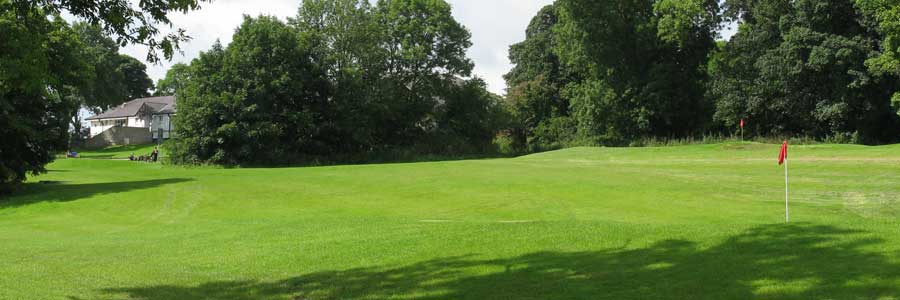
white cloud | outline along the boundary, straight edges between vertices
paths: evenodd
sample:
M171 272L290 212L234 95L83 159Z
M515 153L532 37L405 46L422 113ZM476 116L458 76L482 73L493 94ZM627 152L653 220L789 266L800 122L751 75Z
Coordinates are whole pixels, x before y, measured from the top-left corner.
M476 66L473 74L486 80L491 91L502 94L505 89L505 83L502 77L511 67L507 57L509 46L524 39L526 26L540 8L553 2L553 0L449 0L453 8L454 17L471 31L473 46L468 52L469 57L474 60ZM241 23L243 14L254 16L261 14L277 16L282 19L295 15L300 5L300 0L267 0L263 1L217 0L211 3L205 3L200 10L190 12L186 14L174 13L170 17L175 27L185 29L193 39L182 45L183 54L178 54L170 61L164 61L155 65L148 64L148 74L155 81L161 79L170 66L178 62L188 63L202 51L207 51L218 38L225 46L229 43L236 27ZM147 50L144 46L131 45L121 49L122 53L141 59L146 58Z
M181 45L182 54L176 54L171 61L163 61L154 65L148 64L148 75L155 81L164 77L166 72L171 65L180 62L188 63L198 56L199 52L208 50L218 38L225 46L230 42L235 29L239 26L243 19L243 15L256 16L260 14L271 15L284 19L289 16L295 15L299 5L299 0L286 1L282 0L258 1L226 0L218 0L211 3L203 3L201 9L184 14L180 13L173 13L169 15L174 28L184 28L193 39ZM130 45L120 50L120 52L143 60L147 54L147 47L140 45Z
M525 31L530 21L542 7L551 4L554 0L532 0L528 1L518 0L450 0L455 18L471 31L473 47L469 49L468 55L475 63L474 73L485 80L488 84L491 91L500 94L505 93L506 84L502 76L509 71L512 66L509 61L508 56L509 46L525 39Z

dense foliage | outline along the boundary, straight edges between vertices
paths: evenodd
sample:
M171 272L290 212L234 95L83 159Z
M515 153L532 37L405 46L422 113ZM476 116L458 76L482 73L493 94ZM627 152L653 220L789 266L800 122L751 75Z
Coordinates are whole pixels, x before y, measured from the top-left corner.
M511 47L509 57L514 67L505 77L509 88L505 99L487 92L480 78L469 79L474 65L465 52L471 45L469 31L452 17L450 4L442 0L304 0L296 16L285 21L270 17L246 18L227 47L218 44L188 64L176 64L158 84L155 94L179 96L178 139L171 143L173 160L184 163L274 164L375 153L481 153L501 147L508 151L537 151L578 144L627 145L643 139L662 139L735 133L739 119L747 120L747 136L802 136L841 142L877 144L897 141L900 136L900 8L899 0L561 0L541 10L526 29L526 40ZM152 85L141 62L117 53L119 47L130 42L150 45L149 61L157 61L159 49L167 59L187 37L182 30L161 37L156 25L170 25L165 13L197 9L201 0L143 1L138 9L126 1L0 0L2 47L0 51L0 113L4 140L0 184L22 181L27 172L41 172L52 151L64 149L67 121L78 130L77 106L99 111L126 99L145 96ZM738 23L737 33L725 42L718 36L723 24ZM86 21L70 26L57 17L63 10Z
M800 134L839 141L873 143L894 141L900 133L900 120L890 102L892 95L900 89L900 81L895 67L889 67L880 46L884 37L877 28L867 23L855 9L852 0L801 0L792 2L774 1L755 1L749 4L734 0L731 14L741 20L740 30L725 47L714 75L715 79L709 91L717 98L716 119L727 124L735 124L740 117L752 120L750 131L761 134Z
M0 141L0 191L6 191L25 179L26 174L43 172L45 164L53 159L53 151L66 148L69 117L77 106L70 96L73 86L85 84L79 74L87 67L78 56L78 39L74 31L58 16L49 18L39 11L32 11L34 22L28 23L18 22L16 15L6 8L10 4L0 1L0 55Z
M527 40L511 47L510 58L515 67L506 77L510 90L508 99L517 115L525 142L534 150L555 147L573 142L610 144L615 145L646 136L683 136L700 132L709 123L711 108L704 87L707 77L705 65L710 52L715 46L714 39L717 23L717 1L587 1L565 0L544 8L532 21L527 32Z
M442 0L383 0L373 5L363 0L306 0L295 17L284 23L272 17L246 17L227 49L217 45L191 63L187 77L191 78L182 91L178 91L179 109L176 128L179 139L171 143L174 161L186 163L249 164L289 163L319 158L377 152L408 151L415 153L468 153L486 151L504 121L499 98L487 92L480 79L462 80L471 73L473 64L464 54L470 44L468 31L452 17L449 5Z
M538 150L574 144L622 145L644 138L679 138L708 133L732 134L742 118L748 121L748 134L771 136L803 136L840 142L883 143L896 141L900 135L900 118L896 115L900 104L900 60L897 55L900 44L900 3L894 0L760 1L739 0L643 1L617 0L594 1L580 0L560 0L540 11L528 27L525 41L510 47L510 59L515 67L505 76L509 87L507 101L516 118L513 128L519 145ZM739 24L737 34L728 41L716 43L717 33L729 21Z

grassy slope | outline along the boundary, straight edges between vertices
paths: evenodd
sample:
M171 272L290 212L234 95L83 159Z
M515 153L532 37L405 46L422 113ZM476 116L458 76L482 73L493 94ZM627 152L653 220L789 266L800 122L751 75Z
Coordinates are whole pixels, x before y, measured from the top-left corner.
M777 145L750 144L631 149L576 148L512 159L308 168L254 169L181 168L107 160L60 160L50 166L51 172L34 180L64 181L59 184L29 184L21 194L0 204L0 299L505 299L900 299L900 146L869 147L820 145L792 147L792 225L783 224L783 170L776 165Z

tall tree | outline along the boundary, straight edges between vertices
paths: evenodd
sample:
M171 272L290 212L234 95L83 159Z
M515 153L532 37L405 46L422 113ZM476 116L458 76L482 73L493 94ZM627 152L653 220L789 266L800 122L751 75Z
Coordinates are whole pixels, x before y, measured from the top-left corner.
M150 96L149 95L149 90L153 89L153 83L146 72L146 65L142 62L130 56L120 54L118 57L118 63L116 71L122 74L122 77L124 81L125 93L123 101Z
M561 28L557 31L566 42L558 44L561 58L565 63L584 75L585 80L569 85L564 92L570 97L572 114L578 124L581 135L606 143L614 143L642 136L683 136L698 132L706 126L711 109L704 88L707 79L705 69L707 56L715 46L714 40L718 26L718 2L714 0L681 1L675 0L642 1L630 0L612 1L560 0Z
M225 56L225 50L218 39L207 52L202 52L191 63L188 69L188 73L191 79L179 92L178 107L178 117L174 119L175 129L178 139L166 144L173 162L185 164L198 163L210 161L225 161L227 153L219 148L225 140L219 140L220 129L224 124L222 119L225 115L227 107L220 95L221 91L226 89L225 77L223 73Z
M85 85L84 76L88 67L80 56L82 46L78 41L76 33L58 16L49 15L37 10L29 11L32 22L20 22L19 17L10 10L8 2L0 1L0 56L0 139L4 141L0 145L0 193L9 191L26 178L27 174L37 174L45 171L44 166L53 159L54 151L65 149L68 138L68 126L69 117L77 107L74 100L77 90Z
M539 126L548 130L553 122L561 122L555 118L569 118L569 99L562 94L563 88L573 81L579 75L561 62L557 51L559 23L559 13L556 5L548 5L539 11L531 21L526 31L526 39L510 47L509 58L514 67L503 77L507 80L508 91L507 100L520 123L515 126L515 136L524 140L517 143L527 144L536 150L553 147L562 142L556 131L538 130ZM537 133L548 133L553 136L539 135Z
M470 75L473 67L472 61L466 57L466 51L471 45L470 39L471 35L468 30L453 18L450 5L443 0L378 0L376 7L376 16L379 24L385 31L382 46L386 52L386 69L382 82L386 88L380 97L391 100L385 106L383 123L379 125L391 143L401 144L414 140L435 129L435 117L433 113L439 93L444 90L449 81L458 76L465 77Z
M179 116L176 120L177 135L181 137L173 154L180 160L221 164L267 164L300 160L303 154L324 153L329 150L320 143L319 129L327 101L327 84L322 71L313 61L308 45L299 38L296 31L276 18L265 16L255 18L245 17L244 21L235 33L232 42L219 58L216 52L201 56L190 77L197 78L179 97ZM216 67L221 59L221 71L212 70L208 73L198 73ZM215 83L210 86L202 86L207 82Z
M304 0L296 18L290 20L291 24L299 30L301 38L309 43L312 55L320 62L330 84L330 106L326 113L326 122L322 124L323 138L331 139L330 143L347 152L366 150L369 145L377 143L380 138L376 128L370 125L383 115L382 105L379 101L380 82L385 70L385 52L381 46L383 31L376 21L371 4L366 0Z

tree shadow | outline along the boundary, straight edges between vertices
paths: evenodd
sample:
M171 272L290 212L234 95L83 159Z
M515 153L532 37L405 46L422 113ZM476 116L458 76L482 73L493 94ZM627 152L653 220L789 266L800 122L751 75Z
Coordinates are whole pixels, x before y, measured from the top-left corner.
M806 224L760 226L730 238L718 245L703 248L690 241L666 239L646 248L577 252L539 252L506 259L479 259L475 256L441 258L399 267L379 267L319 272L272 282L242 281L221 281L192 286L167 285L105 289L105 293L147 300L178 299L428 299L895 299L900 296L900 266L882 253L865 250L885 242L866 232Z
M173 184L191 181L194 179L182 178L169 178L165 179L160 179L136 181L81 184L68 184L64 182L46 181L25 183L23 187L15 192L7 198L0 198L0 209L23 206L41 202L68 202L91 197L96 195L111 194L151 188L157 187L169 184Z

